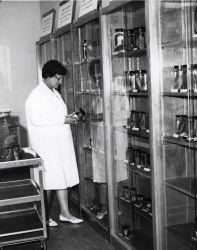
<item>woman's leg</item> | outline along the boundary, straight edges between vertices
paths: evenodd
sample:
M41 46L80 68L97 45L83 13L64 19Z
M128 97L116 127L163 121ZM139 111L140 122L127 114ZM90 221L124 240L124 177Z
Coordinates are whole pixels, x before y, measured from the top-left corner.
M48 221L49 219L50 216L49 216L51 204L51 192L52 194L51 190L46 190L45 193L45 201L46 213L46 217Z
M68 219L72 219L70 218L74 217L70 214L68 206L68 191L67 189L63 189L61 190L56 190L57 197L59 202L61 212L60 212L62 216L63 216Z
M99 185L100 195L101 211L99 212L106 212L107 208L107 187L105 183L100 183Z

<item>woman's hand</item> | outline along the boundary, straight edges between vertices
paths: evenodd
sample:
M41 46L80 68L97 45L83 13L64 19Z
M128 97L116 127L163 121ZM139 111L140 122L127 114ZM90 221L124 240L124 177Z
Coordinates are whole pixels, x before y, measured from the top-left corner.
M67 124L76 124L78 121L79 120L78 117L72 116L68 115L70 116L66 116L65 119L64 123Z

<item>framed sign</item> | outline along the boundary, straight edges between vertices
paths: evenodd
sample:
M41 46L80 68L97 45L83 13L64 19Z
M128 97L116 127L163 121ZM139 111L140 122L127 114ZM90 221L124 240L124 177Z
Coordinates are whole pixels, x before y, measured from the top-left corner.
M51 10L42 16L41 29L41 37L45 36L52 33L53 26L54 22L55 10L53 9Z
M193 37L197 37L197 5L195 5L193 11Z
M96 10L98 5L98 0L81 0L80 4L79 17L80 17L90 12L91 11Z
M68 0L66 1L62 1L59 5L59 13L58 17L57 28L59 28L71 23L72 19L73 5L73 0Z

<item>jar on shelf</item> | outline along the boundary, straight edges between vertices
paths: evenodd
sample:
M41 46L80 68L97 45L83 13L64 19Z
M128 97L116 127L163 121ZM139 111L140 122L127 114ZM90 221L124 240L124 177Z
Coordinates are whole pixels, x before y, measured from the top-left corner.
M136 202L137 198L137 192L136 188L131 188L130 191L130 198L131 202Z
M127 147L126 152L126 158L127 162L132 163L133 161L133 148L131 147Z
M20 136L19 125L17 121L11 116L11 110L0 110L0 161L18 160L20 156Z
M146 32L145 27L139 27L134 29L135 39L135 44L134 49L142 49L146 48Z
M140 115L139 122L139 127L141 131L142 129L142 131L146 130L146 112L140 112L139 117Z
M135 80L136 88L141 91L147 91L148 87L147 86L147 71L145 70L136 70L135 73Z
M130 121L130 125L131 129L136 128L137 128L137 112L135 110L131 110Z
M119 29L115 29L114 38L114 50L115 52L120 51L124 49L124 29L122 28L117 28Z
M173 83L172 89L176 90L180 90L182 85L182 69L181 65L176 65L173 67L174 77L174 85Z
M88 55L87 51L87 47L88 45L87 40L84 40L82 46L82 61L86 61L88 58L88 56L87 53Z
M129 186L123 186L122 188L122 192L121 196L125 199L127 200L130 199Z
M189 141L191 138L192 140L196 138L197 138L197 116L188 116L188 137Z
M129 234L130 227L127 225L122 225L122 235L125 237L127 237Z
M125 34L124 41L125 45L125 49L128 51L132 51L134 49L135 41L135 35L134 30L130 29L126 29L124 33Z
M144 201L144 196L140 194L137 195L137 200L136 205L140 207L143 205Z
M176 135L180 136L181 137L186 137L188 134L188 117L185 115L176 115Z
M181 90L183 91L188 89L187 78L187 65L183 65L181 66L182 70L182 81Z
M191 83L192 81L191 86L192 90L194 90L194 92L197 92L197 64L191 64L189 67L189 68L191 72L190 71L191 75Z
M137 91L135 79L135 71L129 71L129 78L131 89L132 92L136 92Z
M137 149L135 149L134 152L134 161L136 165L136 166L140 165L140 151Z
M174 82L172 90L173 89L178 91L179 90L182 92L187 91L188 87L187 80L187 74L188 70L187 65L177 65L173 67L174 75Z
M135 71L125 71L124 74L125 74L126 82L126 90L129 91L134 91L136 90L135 83Z
M152 210L152 206L151 199L146 199L145 202L146 210L151 211Z
M150 113L146 112L146 119L145 124L146 128L146 132L149 133L149 114Z

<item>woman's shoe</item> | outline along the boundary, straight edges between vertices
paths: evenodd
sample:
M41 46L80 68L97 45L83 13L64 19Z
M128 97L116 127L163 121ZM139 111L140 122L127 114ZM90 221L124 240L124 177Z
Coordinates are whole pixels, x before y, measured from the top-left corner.
M48 222L47 220L47 225L50 227L57 227L58 225L56 221L55 221L51 218L49 218Z
M105 212L99 212L96 214L96 218L100 220L102 219L107 215L107 211L103 211Z
M73 224L77 224L83 222L83 220L79 218L74 217L74 216L70 219L69 219L65 217L60 214L59 219L61 222L69 222Z

